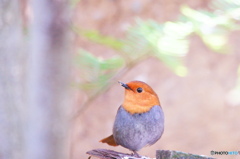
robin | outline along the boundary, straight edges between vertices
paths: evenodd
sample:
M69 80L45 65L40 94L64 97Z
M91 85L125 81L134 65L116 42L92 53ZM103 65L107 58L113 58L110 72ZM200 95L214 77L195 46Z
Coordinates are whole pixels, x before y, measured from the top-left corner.
M152 145L158 141L162 135L164 130L164 114L160 104L159 98L152 88L147 84L141 81L132 81L128 83L124 83L119 81L119 82L125 89L125 95L123 104L119 108L116 115L114 124L113 129L113 134L108 137L101 140L100 142L105 143L112 146L116 146L120 145L132 151L133 151L133 155L139 157L137 152L141 149L146 146Z

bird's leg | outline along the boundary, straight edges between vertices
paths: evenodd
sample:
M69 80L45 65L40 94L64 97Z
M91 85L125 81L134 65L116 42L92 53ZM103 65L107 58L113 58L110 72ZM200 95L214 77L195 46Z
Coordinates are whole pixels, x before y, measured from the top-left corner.
M131 154L135 157L140 158L142 157L136 152L138 151L133 151L133 154Z

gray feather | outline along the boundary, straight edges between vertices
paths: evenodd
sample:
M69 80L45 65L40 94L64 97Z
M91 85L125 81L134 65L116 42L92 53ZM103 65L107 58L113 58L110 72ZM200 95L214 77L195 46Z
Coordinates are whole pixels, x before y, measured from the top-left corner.
M137 151L144 147L145 146L154 144L155 142L159 140L163 133L164 129L164 114L162 108L159 106L153 106L148 112L144 113L140 113L132 114L128 113L121 105L117 113L114 124L113 131L113 135L116 142L120 145L133 151Z

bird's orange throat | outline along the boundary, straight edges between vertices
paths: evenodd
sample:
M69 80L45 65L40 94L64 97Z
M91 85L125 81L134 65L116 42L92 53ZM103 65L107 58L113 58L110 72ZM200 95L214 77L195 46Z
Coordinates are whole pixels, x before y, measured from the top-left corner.
M147 107L136 105L123 105L123 108L128 112L132 114L139 113L143 113L148 112L151 108L152 107Z
M154 95L143 96L139 97L136 98L136 95L132 94L133 95L129 94L125 96L125 99L123 105L122 105L125 110L132 114L139 113L144 113L149 111L153 106L158 105L160 106L160 103L158 97Z

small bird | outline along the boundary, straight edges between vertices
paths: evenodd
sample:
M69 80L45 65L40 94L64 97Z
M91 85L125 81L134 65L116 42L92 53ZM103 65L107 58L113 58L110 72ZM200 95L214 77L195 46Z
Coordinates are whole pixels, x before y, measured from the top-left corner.
M139 157L137 151L146 146L152 145L158 141L162 135L164 130L164 114L160 104L159 98L152 88L147 84L141 81L132 81L128 83L124 83L119 81L119 82L125 89L125 95L123 104L119 108L116 115L114 124L113 129L113 134L108 137L101 140L100 142L105 143L112 146L116 146L120 145L132 151L134 156Z

